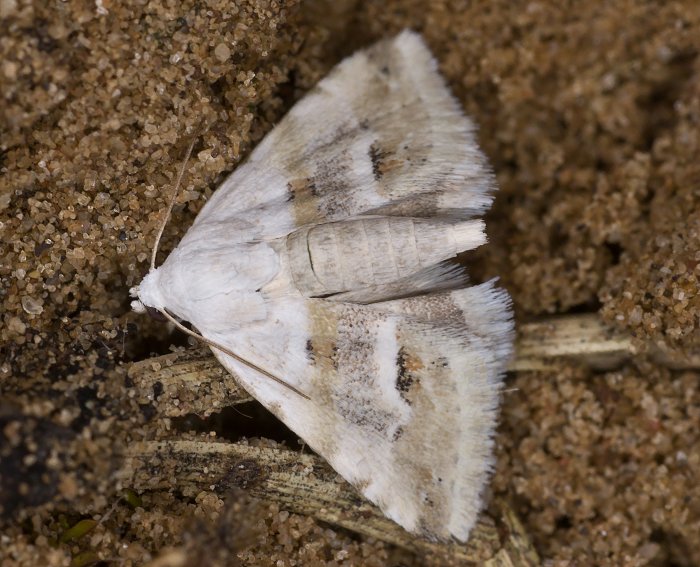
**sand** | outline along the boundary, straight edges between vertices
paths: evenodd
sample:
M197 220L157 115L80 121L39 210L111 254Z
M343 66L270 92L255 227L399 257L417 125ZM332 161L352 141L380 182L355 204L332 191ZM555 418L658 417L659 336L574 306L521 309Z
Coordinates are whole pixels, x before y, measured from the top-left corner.
M187 342L158 323L129 312L128 289L146 273L157 226L188 144L196 136L194 156L161 246L164 258L225 174L235 168L278 119L345 53L408 26L422 32L452 90L479 126L479 139L495 170L501 190L487 219L490 242L470 259L475 281L496 275L513 296L518 322L555 314L597 312L607 323L633 334L639 355L616 369L601 371L571 364L552 372L510 374L497 441L497 464L492 491L512 502L543 561L550 565L700 565L700 372L659 366L644 356L649 348L667 350L670 356L700 349L700 5L692 0L664 3L624 1L587 3L422 1L354 2L238 1L118 3L107 0L42 3L0 0L0 464L0 565L89 565L101 558L139 566L173 548L217 555L221 549L242 553L236 561L252 565L421 565L422 559L266 504L207 492L192 498L162 492L128 496L113 478L122 448L153 433L153 406L131 397L127 364ZM108 517L82 535L68 531L82 520L102 518L113 507Z

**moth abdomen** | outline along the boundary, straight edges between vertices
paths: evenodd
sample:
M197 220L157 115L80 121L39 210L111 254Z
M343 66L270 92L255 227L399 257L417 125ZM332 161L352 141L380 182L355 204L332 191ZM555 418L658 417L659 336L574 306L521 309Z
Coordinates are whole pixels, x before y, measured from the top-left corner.
M302 228L290 234L285 243L294 284L303 295L310 297L324 296L389 284L410 276L424 269L484 243L483 222L479 220L458 221L399 217L369 217L328 223Z

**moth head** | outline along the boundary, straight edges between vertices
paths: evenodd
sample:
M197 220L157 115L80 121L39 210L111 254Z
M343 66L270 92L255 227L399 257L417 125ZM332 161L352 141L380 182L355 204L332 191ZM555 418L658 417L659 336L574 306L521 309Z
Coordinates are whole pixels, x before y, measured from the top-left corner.
M165 302L158 281L159 274L157 269L152 269L144 278L139 285L130 289L130 296L136 299L130 303L133 310L139 313L150 312L151 310L160 311L165 308Z

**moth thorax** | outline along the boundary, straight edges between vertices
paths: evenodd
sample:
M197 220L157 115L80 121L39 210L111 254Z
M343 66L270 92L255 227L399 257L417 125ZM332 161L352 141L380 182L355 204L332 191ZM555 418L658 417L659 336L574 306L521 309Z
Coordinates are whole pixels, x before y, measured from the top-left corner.
M328 223L298 230L288 236L286 244L294 283L301 293L308 296L321 296L391 283L452 257L458 253L482 245L485 241L482 220L456 221L441 221L396 217L371 217L367 218Z

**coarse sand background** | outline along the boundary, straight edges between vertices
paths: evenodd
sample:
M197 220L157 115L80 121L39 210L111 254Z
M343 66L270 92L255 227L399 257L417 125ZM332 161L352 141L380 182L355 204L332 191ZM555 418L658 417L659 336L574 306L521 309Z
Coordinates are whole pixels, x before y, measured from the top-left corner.
M172 248L225 174L232 171L281 116L343 55L408 26L422 32L451 88L480 128L478 137L498 177L500 190L487 222L491 243L479 250L473 262L476 281L496 274L512 294L519 322L547 314L592 312L634 335L640 355L615 371L597 372L572 365L555 372L509 375L504 399L492 490L512 503L543 560L552 565L700 565L700 372L659 367L644 357L647 346L677 352L698 350L700 333L700 3L694 0L674 2L446 1L330 2L189 0L36 2L0 0L0 341L0 565L86 565L101 557L123 565L143 565L170 546L199 546L203 565L228 542L205 540L224 502L206 491L193 500L158 492L119 499L112 476L121 447L140 438L153 412L130 397L125 365L186 341L160 323L130 313L128 291L146 272L158 223L189 142L198 138L173 218L165 232L162 257ZM226 510L238 527L233 548L249 547L242 556L247 565L421 565L423 560L242 496ZM83 538L59 541L67 526L113 509L107 519Z

